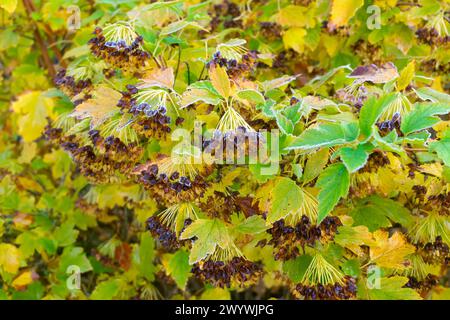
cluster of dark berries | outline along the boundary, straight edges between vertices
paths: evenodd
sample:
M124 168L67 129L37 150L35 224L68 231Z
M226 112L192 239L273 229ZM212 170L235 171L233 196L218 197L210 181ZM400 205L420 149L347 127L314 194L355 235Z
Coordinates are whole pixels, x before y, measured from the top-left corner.
M275 260L288 260L293 259L299 255L299 246L303 247L307 245L310 246L314 246L315 242L319 240L332 239L337 231L337 228L342 225L342 224L338 217L326 217L318 226L312 224L307 216L303 215L300 221L294 227L286 225L284 219L279 220L274 223L272 228L266 231L272 235L272 239L267 243L274 246Z
M421 69L428 72L435 72L439 73L450 74L450 63L441 63L441 62L437 60L432 58L433 59L423 60L420 63L420 65Z
M420 252L425 262L432 264L439 264L446 263L448 260L450 252L448 245L442 241L442 236L437 236L434 243L428 243L424 245Z
M80 80L76 81L74 77L66 75L66 70L62 68L56 75L54 81L56 86L66 94L71 97L74 97L85 91L89 90L92 86L92 83L90 79L84 80Z
M239 7L236 3L228 0L225 0L220 3L214 5L208 12L208 14L211 18L209 27L209 31L212 32L216 31L223 22L224 28L243 28L242 20L237 18L241 15ZM204 29L198 32L202 36L206 35L207 33Z
M148 168L138 171L138 182L142 184L146 190L150 192L153 198L162 203L168 206L183 201L196 201L202 197L208 185L201 175L198 175L193 179L180 175L177 171L168 176L166 173L158 173L158 166L155 164L151 164Z
M356 297L356 293L357 289L356 285L356 281L353 277L345 276L343 285L338 283L325 285L319 284L315 286L311 286L299 284L295 285L294 293L303 296L305 300L347 300Z
M152 216L147 220L146 225L147 229L151 234L166 250L170 252L176 250L182 246L184 241L179 241L174 231L171 230L163 224L161 223L160 219L156 216ZM185 223L185 227L192 223L192 220L186 218Z
M255 69L255 66L257 62L257 52L253 50L242 55L241 63L233 59L229 60L223 57L220 52L214 53L212 60L207 63L207 68L209 68L213 65L218 65L222 67L226 68L228 75L232 78L244 77L248 77L251 71Z
M262 273L262 269L259 264L249 261L242 257L233 257L231 261L228 262L208 260L204 262L202 261L193 265L191 272L201 281L209 283L217 287L230 287L231 284L244 285L254 284L259 278Z
M214 192L203 199L199 204L199 208L205 213L209 216L213 218L220 218L226 221L230 221L230 218L233 213L239 211L239 208L235 201L235 197L237 193L226 194L222 192L215 190Z
M167 110L165 106L154 107L145 102L138 104L133 95L137 93L138 89L132 85L127 85L127 91L122 92L122 97L119 101L117 106L123 110L125 109L132 114L139 117L139 119L133 123L133 128L137 133L147 137L164 138L167 134L171 132L171 128L169 126L171 122L171 118L167 114ZM182 122L179 117L176 122L177 126Z
M368 97L368 92L366 87L362 85L357 88L358 92L355 94L351 93L344 89L340 89L336 91L335 96L337 99L345 103L351 104L352 105L358 110L361 108Z
M416 32L417 37L420 41L429 45L444 45L450 42L450 36L439 36L439 35L438 31L434 28L419 28Z
M138 36L130 46L123 40L116 42L106 41L105 37L103 36L101 28L97 27L94 32L95 37L89 40L91 51L94 55L102 59L113 66L121 69L127 72L136 72L141 68L146 65L146 63L151 57L149 53L141 49L141 45L143 42L142 36Z
M264 137L259 133L255 131L250 131L243 127L239 127L234 131L230 131L223 133L218 130L214 131L212 138L203 140L203 148L205 153L210 154L215 157L218 162L223 161L227 163L232 160L239 164L244 164L240 162L246 161L248 155L253 154L255 155L259 144L264 142Z
M88 133L94 145L81 145L74 135L65 136L61 128L54 128L48 125L44 133L46 139L61 146L62 148L70 153L80 172L90 180L99 183L106 183L117 179L115 170L122 174L129 174L138 160L141 154L140 149L135 144L125 145L120 139L113 137L102 138L97 130L92 130Z
M260 25L260 31L263 37L267 39L268 40L273 41L281 39L282 27L278 24L274 22L261 22Z
M392 118L391 120L387 120L382 122L377 123L378 128L380 129L382 133L388 133L394 130L395 129L400 131L401 117L399 113L395 113Z
M438 277L434 275L429 274L426 278L421 281L418 280L414 277L408 277L409 281L405 284L404 288L409 288L417 290L422 294L425 294L431 290L431 289L439 284L439 279Z

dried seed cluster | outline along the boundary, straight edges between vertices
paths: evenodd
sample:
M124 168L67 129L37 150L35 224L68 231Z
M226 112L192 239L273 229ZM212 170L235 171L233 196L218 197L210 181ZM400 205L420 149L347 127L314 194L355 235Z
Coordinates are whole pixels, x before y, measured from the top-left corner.
M158 216L152 216L147 220L146 225L147 229L155 239L159 240L158 241L165 250L169 252L175 251L186 243L186 240L178 240L176 233L163 224L160 220ZM184 223L184 228L191 224L193 220L186 219Z
M102 29L98 26L94 32L95 37L89 40L91 52L96 56L102 59L111 65L124 71L134 73L146 65L146 63L151 57L149 53L141 49L141 46L143 42L143 36L138 36L129 46L123 39L116 42L108 41L106 39L102 33Z
M98 183L106 183L117 178L111 172L118 172L122 174L129 174L140 157L142 150L133 143L126 145L119 139L111 136L104 139L97 130L91 130L89 133L93 145L81 145L74 135L66 136L63 135L62 129L58 128L52 128L49 124L45 131L46 138L51 141L58 144L65 150L69 152L80 170L81 173L92 181Z
M242 286L255 283L260 277L262 273L262 269L259 264L249 261L242 257L233 257L230 262L208 260L199 262L194 265L191 271L201 281L209 283L215 286L224 287L230 287L231 283L236 283Z
M303 215L300 222L295 225L294 227L286 225L284 219L282 219L274 223L272 228L266 231L272 235L272 239L268 243L269 245L273 245L274 247L275 260L288 260L293 259L299 255L299 246L303 247L307 245L310 246L314 246L315 242L319 240L331 240L334 236L338 227L342 224L338 217L326 217L318 226L312 224L307 216Z
M435 28L428 28L424 27L426 28L419 28L416 32L416 34L419 40L420 41L429 45L444 45L450 42L450 36L440 36L438 32Z
M448 264L449 259L450 257L450 253L448 245L442 241L442 237L438 236L433 243L428 243L423 246L419 251L421 254L425 262L432 264Z
M325 285L319 284L314 286L310 285L296 284L294 291L294 295L298 295L302 296L306 300L347 300L356 297L356 281L353 277L347 276L343 279L344 283L343 285L338 283Z

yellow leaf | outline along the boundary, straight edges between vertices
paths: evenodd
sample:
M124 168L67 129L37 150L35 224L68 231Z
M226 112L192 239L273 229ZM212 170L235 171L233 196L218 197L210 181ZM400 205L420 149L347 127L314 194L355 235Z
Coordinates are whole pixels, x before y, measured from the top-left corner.
M314 15L307 11L312 9L310 9L300 6L293 5L289 5L284 8L280 10L277 16L278 23L283 26L288 27L309 27L311 28L315 26L315 22Z
M19 117L17 121L18 125L18 132L23 138L25 142L30 142L40 137L44 128L47 124L46 118L53 116L52 112L54 104L52 99L45 97L41 91L33 91L20 96L16 102L12 104L13 111L17 113Z
M33 278L34 276L32 271L26 271L22 273L12 282L12 285L16 290L26 286L31 283L32 283L34 279Z
M17 0L2 0L0 4L0 8L1 8L5 9L9 14L15 13L13 12L16 10L17 4Z
M172 88L174 81L174 72L172 68L168 67L169 68L164 68L152 70L149 74L147 74L139 85L140 88L155 87L153 86L159 87Z
M91 127L95 127L101 124L105 121L115 113L119 111L117 104L122 95L119 92L111 88L103 86L99 86L93 93L93 98L90 99L78 105L71 115L78 118L78 119L91 118Z
M292 48L296 52L300 53L303 51L304 47L304 36L305 38L307 31L301 28L292 28L288 30L287 30L283 36L283 42L286 49Z
M415 247L412 245L406 242L405 237L399 232L394 233L390 238L388 232L380 230L373 233L376 242L374 245L370 245L370 263L376 263L379 267L394 268L398 268L400 269L405 268L405 257L410 254L415 252Z
M401 71L400 76L397 81L397 87L398 91L402 91L403 90L409 85L413 78L415 74L415 60L413 60Z
M14 245L5 243L1 243L0 246L0 267L2 267L4 271L13 274L17 273L18 270L20 265L20 252Z
M21 155L18 158L18 162L23 164L27 164L31 162L36 155L37 148L37 144L33 142L30 143L26 142L23 144Z
M333 0L331 12L331 19L330 21L334 26L338 27L347 25L349 21L355 14L358 9L364 4L364 0Z
M17 180L17 184L23 189L29 191L33 191L38 193L42 193L44 191L40 184L36 182L36 181L26 177L18 177Z
M212 84L219 94L226 99L230 96L231 92L231 88L230 81L226 72L224 68L218 65L211 65L210 69L209 70L209 76Z

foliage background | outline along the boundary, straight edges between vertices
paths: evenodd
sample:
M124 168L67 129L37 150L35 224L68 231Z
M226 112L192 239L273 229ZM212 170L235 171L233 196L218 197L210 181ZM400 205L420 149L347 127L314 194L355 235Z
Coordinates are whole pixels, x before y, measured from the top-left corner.
M302 281L311 256L318 250L343 274L358 279L357 299L449 299L448 252L431 263L413 262L421 259L423 248L439 236L449 245L448 192L450 155L448 137L449 88L448 1L421 0L408 2L347 0L325 1L251 1L247 3L179 1L160 8L151 7L150 1L92 0L69 1L65 0L2 0L0 4L0 110L1 114L0 165L0 299L206 299L299 298L292 286ZM91 55L87 44L95 27L133 17L137 19L136 32L144 37L144 50L163 56L168 66L177 69L175 90L184 93L188 84L199 80L204 68L219 44L233 38L245 39L247 48L258 50L260 63L249 78L262 82L288 75L300 75L269 92L264 92L264 100L273 99L282 110L291 97L319 96L331 99L341 106L338 112L319 111L311 113L320 123L337 122L339 128L345 127L349 118L359 120L361 133L371 139L378 118L363 124L370 115L357 115L362 104L368 109L385 108L372 99L357 101L357 97L339 97L339 91L353 82L347 75L358 66L394 62L400 78L375 81L371 94L397 93L414 102L423 100L425 106L434 103L431 110L414 105L415 119L425 119L425 124L411 123L398 140L377 140L374 146L387 162L365 155L362 163L351 163L356 157L352 150L329 142L342 130L332 126L321 128L330 134L328 141L314 141L324 133L300 136L311 124L279 112L274 119L264 119L282 130L284 145L295 151L284 153L286 161L276 176L264 178L258 175L258 168L225 168L222 183L243 198L259 199L257 218L238 211L227 223L227 228L242 228L235 241L248 259L264 264L264 275L254 284L224 288L203 283L191 275L190 246L168 252L145 229L146 220L166 207L151 197L142 197L142 188L136 183L95 183L85 177L68 152L42 137L47 123L74 109L73 97L53 83L60 68L75 70L76 79L84 69L95 84L108 82L102 74L105 63ZM325 241L310 252L285 262L275 258L273 246L255 247L259 240L271 240L265 229L272 227L272 223L301 207L300 203L280 203L287 193L295 201L299 186L307 186L323 190L319 202L331 201L325 213L340 217L344 225L335 240ZM148 139L143 160L154 159L157 152L168 152L171 145L157 139ZM370 290L365 286L369 264L381 267L381 289ZM220 111L201 114L189 109L186 114L187 124L201 118L213 127L220 116ZM66 284L70 265L78 265L82 274L80 290L70 290ZM381 27L372 30L367 27L369 5L377 5L381 10ZM423 283L415 289L404 287L413 277L425 279L430 274L439 279L430 286ZM72 5L76 5L81 12L80 28L74 31L67 28L74 13ZM350 192L344 180L326 179L353 168ZM124 90L126 84L135 83L133 76L113 77L114 86ZM311 150L326 146L326 160L311 160ZM430 215L440 220L424 231L414 232ZM211 41L205 55L204 36L198 29L210 30ZM329 158L328 146L341 151L339 160ZM431 136L407 135L430 127ZM426 187L425 201L421 196L417 186ZM433 27L440 31L430 36L426 31ZM315 184L326 166L328 174ZM350 200L342 202L332 211L341 196ZM342 185L342 193L336 194L336 183ZM402 112L402 119L410 110L408 104ZM190 23L172 25L177 20ZM412 260L406 257L413 253L417 256ZM365 173L356 172L365 165Z

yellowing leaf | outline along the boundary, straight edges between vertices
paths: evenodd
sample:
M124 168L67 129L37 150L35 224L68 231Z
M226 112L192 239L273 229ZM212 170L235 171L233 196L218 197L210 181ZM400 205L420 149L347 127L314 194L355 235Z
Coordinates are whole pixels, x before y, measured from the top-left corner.
M27 143L29 142L24 142L23 145L21 154L18 158L18 162L24 164L30 163L33 158L35 157L37 150L37 144L33 142Z
M394 268L405 268L405 257L410 254L415 252L415 247L412 245L406 242L405 237L399 232L394 233L390 238L388 232L380 230L373 233L375 238L376 244L370 247L370 262L376 263L379 267Z
M212 84L214 88L220 95L226 99L231 95L231 88L230 81L226 72L225 68L222 67L218 65L211 65L210 69L209 70L209 76Z
M304 39L307 33L305 29L301 28L292 28L288 30L287 30L283 36L283 42L286 49L292 48L296 52L300 53L303 51L305 42Z
M105 121L115 113L119 111L117 107L117 103L121 97L121 94L117 91L108 87L100 86L93 93L93 98L86 101L77 106L71 115L78 118L78 119L91 118L91 127L95 127L101 124Z
M1 8L5 9L9 14L15 13L13 12L16 10L17 4L17 0L2 0L0 4L0 8Z
M203 259L212 254L218 245L223 249L226 249L233 245L232 240L229 235L226 225L220 219L197 219L192 224L187 227L180 237L180 239L189 239L197 236L197 239L192 246L189 258L189 263L193 264Z
M174 73L173 69L171 67L167 68L163 68L154 70L145 76L141 83L140 83L138 87L152 87L156 86L159 87L172 88L174 81Z
M343 26L347 25L349 21L355 14L358 9L364 4L364 0L333 0L331 12L331 18L330 22L336 27Z
M2 267L4 271L13 274L17 273L18 270L20 265L20 251L14 245L6 243L1 243L0 246L0 267Z
M315 26L315 21L314 16L309 12L307 8L301 6L293 5L288 5L279 11L277 18L279 24L286 27L304 27L306 26L311 28Z
M31 283L33 282L35 276L32 271L26 271L22 273L12 282L12 286L16 289L19 289L26 286Z
M389 62L379 67L373 64L365 66L360 66L355 69L348 77L357 79L362 82L369 81L375 83L385 83L390 81L398 77L398 72L396 67L393 63Z
M410 83L414 77L415 73L415 60L413 60L401 71L400 76L397 80L397 90L400 91L404 90Z
M22 136L25 142L30 142L40 137L44 128L47 124L47 117L53 117L52 111L54 106L53 100L43 95L43 92L37 91L33 91L20 96L17 101L12 104L12 108L19 116L17 121L19 134Z

